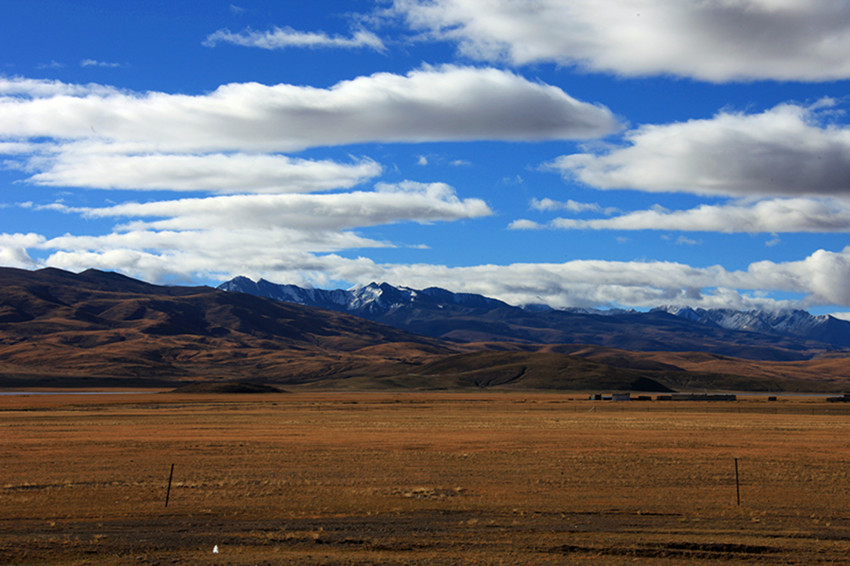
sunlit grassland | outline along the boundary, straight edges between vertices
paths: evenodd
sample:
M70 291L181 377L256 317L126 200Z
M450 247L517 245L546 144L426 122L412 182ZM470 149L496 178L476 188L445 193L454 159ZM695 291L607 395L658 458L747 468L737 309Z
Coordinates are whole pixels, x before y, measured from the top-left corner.
M256 396L150 395L0 398L0 563L22 564L226 563L383 564L482 563L562 564L571 562L668 564L723 561L785 564L837 563L850 549L850 408L815 398L746 399L735 402L593 402L574 394L418 394L297 393ZM165 502L170 465L175 466L168 507ZM734 460L739 464L738 505Z

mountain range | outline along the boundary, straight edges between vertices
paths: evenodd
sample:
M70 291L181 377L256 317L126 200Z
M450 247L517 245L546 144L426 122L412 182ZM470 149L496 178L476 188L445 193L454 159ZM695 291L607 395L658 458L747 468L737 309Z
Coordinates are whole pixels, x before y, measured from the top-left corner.
M714 353L658 348L642 351L615 348L591 342L531 341L535 337L569 337L571 331L582 337L606 338L601 327L615 334L643 333L645 343L657 346L687 328L706 328L718 345L726 338L761 334L717 328L665 312L646 313L649 319L630 313L595 314L524 310L476 295L459 295L436 289L418 292L378 285L360 291L355 310L448 336L450 340L415 333L340 311L347 293L303 290L315 300L328 294L335 297L338 311L214 288L151 285L116 273L88 270L77 274L51 268L34 271L0 267L0 387L176 387L194 383L225 384L247 381L278 386L355 390L451 390L490 389L611 391L730 390L769 391L842 391L850 388L846 354L822 351L812 359L796 361L747 360ZM519 332L526 333L523 340L494 340ZM399 297L414 297L417 315ZM556 328L555 321L579 317L568 325ZM538 321L541 315L548 315L548 329ZM476 333L489 340L469 342Z
M227 293L208 287L156 286L110 272L90 270L77 274L51 268L33 271L0 267L0 385L59 386L114 383L148 386L185 380L207 380L258 379L262 381L296 383L330 376L343 377L363 372L381 375L400 371L398 367L430 361L436 355L450 355L458 351L437 340L411 334L349 315L237 293Z
M631 310L554 309L541 305L522 308L476 294L455 293L439 288L415 289L375 283L346 290L320 290L237 277L220 285L219 289L243 293L352 314L417 334L454 342L511 342L543 344L594 344L639 351L677 350L707 352L759 360L803 360L825 352L850 351L850 322L826 315L814 316L803 310L771 311L737 311L729 309L695 309L684 307L659 307L646 312Z

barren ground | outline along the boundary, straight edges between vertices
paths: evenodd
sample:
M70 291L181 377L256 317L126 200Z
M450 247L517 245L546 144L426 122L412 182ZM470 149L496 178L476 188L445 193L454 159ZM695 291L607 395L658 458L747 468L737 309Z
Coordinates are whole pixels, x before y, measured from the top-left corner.
M290 394L225 396L157 394L0 396L0 564L571 564L842 564L850 554L850 406L817 398L746 398L734 403L676 402L592 402L577 394L377 394L299 392ZM172 463L175 469L168 507L164 505ZM739 466L740 506L736 498L735 458Z

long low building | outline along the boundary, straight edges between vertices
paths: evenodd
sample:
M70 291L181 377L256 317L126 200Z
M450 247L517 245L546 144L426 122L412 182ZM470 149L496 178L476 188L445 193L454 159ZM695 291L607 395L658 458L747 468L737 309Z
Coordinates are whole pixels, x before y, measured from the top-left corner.
M737 400L737 396L734 394L712 394L690 393L674 393L667 395L661 395L657 396L657 400L662 401L668 400L677 401L733 401Z

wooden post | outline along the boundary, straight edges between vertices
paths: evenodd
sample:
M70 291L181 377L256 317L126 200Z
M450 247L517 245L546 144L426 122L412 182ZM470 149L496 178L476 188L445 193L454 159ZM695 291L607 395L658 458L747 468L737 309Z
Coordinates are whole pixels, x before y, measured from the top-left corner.
M734 458L735 468L736 491L737 505L740 506L740 490L739 479L738 462L738 458Z
M172 483L174 469L174 465L172 462L169 477L167 491L165 502L165 507L167 508L169 502L170 494Z

